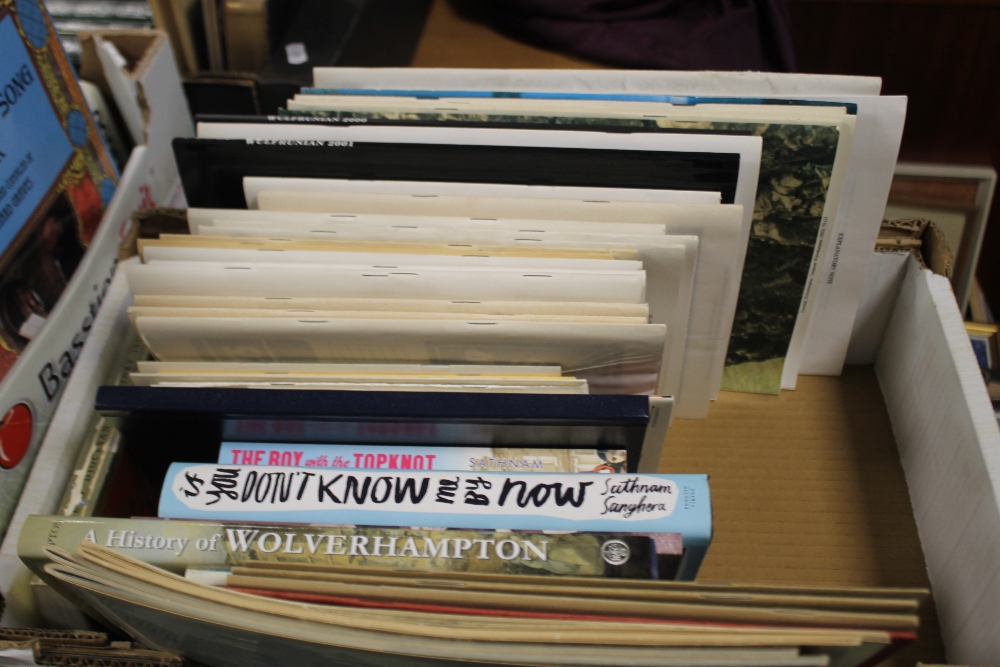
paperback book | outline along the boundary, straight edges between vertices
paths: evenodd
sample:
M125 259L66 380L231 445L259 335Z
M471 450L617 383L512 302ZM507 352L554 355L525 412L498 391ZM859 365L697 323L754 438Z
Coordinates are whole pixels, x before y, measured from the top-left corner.
M790 587L780 595L758 600L752 587L727 587L722 598L707 591L679 589L689 585L647 581L642 588L546 586L544 593L516 585L493 591L478 585L465 590L445 582L427 582L419 588L373 580L345 582L332 573L267 571L227 576L222 587L186 579L99 546L83 544L74 553L46 546L42 576L54 587L65 592L96 617L133 631L142 642L205 664L260 667L292 661L384 665L416 660L425 665L493 664L500 653L507 665L671 664L791 667L850 667L877 662L914 638L918 620L915 612L927 591L888 592L847 589L838 597L814 589ZM247 584L255 585L254 595L246 595Z
M222 442L217 463L225 465L241 465L328 468L343 470L370 469L393 470L464 471L495 472L578 472L627 473L627 450L543 449L392 446L377 446L330 444L301 444L238 442Z
M73 552L82 542L97 544L182 575L187 570L217 571L256 564L270 567L313 566L354 573L407 572L417 575L440 573L468 573L488 575L524 575L656 579L675 579L683 553L680 535L621 532L533 532L303 524L222 522L35 516L28 519L18 541L18 556L36 573L46 561L43 548L50 545Z
M535 530L588 530L618 532L680 533L689 556L681 575L686 579L696 571L712 538L712 518L707 475L613 475L411 472L382 473L325 471L303 468L236 466L174 463L168 470L161 491L158 514L164 518L241 521L276 521L394 526L403 525L445 526L455 528Z

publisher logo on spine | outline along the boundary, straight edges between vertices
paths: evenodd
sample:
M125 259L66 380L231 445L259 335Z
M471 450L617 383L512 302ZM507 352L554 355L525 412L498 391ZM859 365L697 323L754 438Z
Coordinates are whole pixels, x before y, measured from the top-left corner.
M610 565L621 565L627 562L630 557L630 547L624 542L617 539L613 539L606 541L601 548L603 560Z
M27 404L20 403L10 408L0 420L0 467L7 469L13 468L22 460L30 445L33 429L31 411Z

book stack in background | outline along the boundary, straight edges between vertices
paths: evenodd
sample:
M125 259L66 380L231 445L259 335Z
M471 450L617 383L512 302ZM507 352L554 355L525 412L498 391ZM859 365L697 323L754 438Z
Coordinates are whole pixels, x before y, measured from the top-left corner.
M153 14L149 3L145 0L47 0L45 4L64 49L71 62L79 69L82 50L78 36L81 32L94 31L148 29L153 27Z
M273 113L287 96L312 82L312 68L319 66L350 65L384 66L409 64L431 4L429 0L149 0L155 27L168 32L193 112L226 113Z

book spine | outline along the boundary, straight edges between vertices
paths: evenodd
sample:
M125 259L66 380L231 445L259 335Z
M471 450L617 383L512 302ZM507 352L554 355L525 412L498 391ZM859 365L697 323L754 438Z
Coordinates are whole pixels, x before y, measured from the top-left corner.
M121 439L121 434L109 420L100 416L93 428L92 434L80 456L77 467L72 474L59 507L58 514L65 516L91 516L94 510L94 504L102 488Z
M459 447L431 447L235 442L222 442L217 463L224 465L278 466L346 470L372 469L387 470L401 470L556 473L571 472L626 472L626 450L481 448Z
M74 468L56 513L65 516L93 516L107 478L115 459L121 438L121 434L113 421L95 414L91 419L88 430L89 436L78 454ZM135 332L129 332L121 345L119 356L105 378L115 385L131 385L129 373L136 370L137 362L148 358L149 353L141 339Z
M18 557L36 572L48 561L42 547L53 546L72 551L83 542L96 543L170 571L226 569L252 562L307 563L330 566L438 572L606 577L649 579L658 576L657 564L680 554L678 536L596 532L546 534L537 532L350 526L283 525L157 520L33 516L26 522L18 543ZM673 578L674 572L662 572L664 577Z
M377 525L385 526L414 525L499 530L576 530L616 532L681 533L685 547L706 547L711 538L711 510L707 475L603 475L434 472L405 471L387 472L344 472L285 467L226 466L215 464L172 463L161 490L159 513L160 517L214 520Z

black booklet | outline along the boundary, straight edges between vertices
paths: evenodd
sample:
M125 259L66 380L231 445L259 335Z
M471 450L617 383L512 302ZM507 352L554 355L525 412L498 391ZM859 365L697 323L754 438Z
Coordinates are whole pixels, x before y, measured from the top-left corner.
M384 181L423 181L674 190L721 192L723 203L733 203L741 160L738 153L687 152L520 146L305 140L177 139L172 142L188 205L201 208L246 208L242 179L249 176L375 180Z

